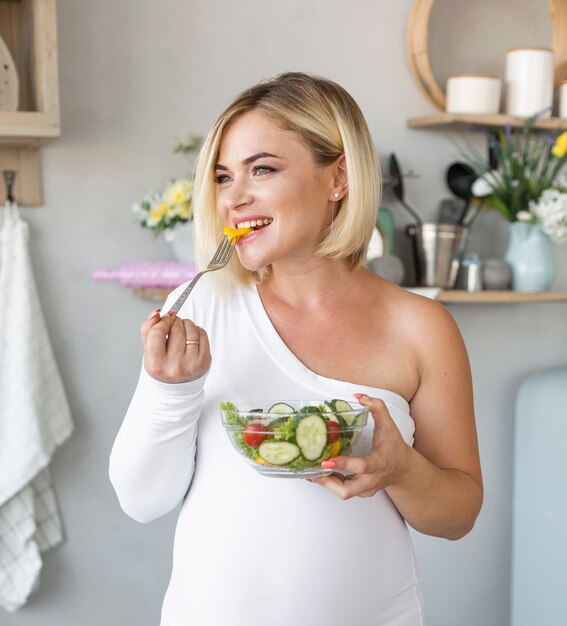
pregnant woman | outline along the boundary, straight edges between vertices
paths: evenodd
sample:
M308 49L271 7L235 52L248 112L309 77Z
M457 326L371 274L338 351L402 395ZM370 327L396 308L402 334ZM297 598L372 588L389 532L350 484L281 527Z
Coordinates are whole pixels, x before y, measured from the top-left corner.
M140 379L111 454L110 477L124 511L139 522L148 522L181 505L175 537L172 574L162 608L161 626L417 626L425 623L408 526L434 536L458 540L472 529L483 499L469 363L463 341L454 320L440 304L410 293L363 268L380 198L380 177L375 151L364 117L351 96L333 81L298 73L287 73L243 91L218 118L204 144L197 167L194 198L198 253L203 266L210 260L224 227L254 229L238 241L237 252L226 269L204 276L176 316L167 313L185 286L180 286L140 327L145 351ZM372 414L356 455L324 462L337 471L314 481L268 478L252 470L231 446L221 423L218 404L225 400L244 407L251 401L350 398L368 406Z

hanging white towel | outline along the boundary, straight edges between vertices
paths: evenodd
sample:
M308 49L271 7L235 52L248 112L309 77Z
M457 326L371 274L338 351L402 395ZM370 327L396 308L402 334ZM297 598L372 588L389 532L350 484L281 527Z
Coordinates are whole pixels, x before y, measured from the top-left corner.
M69 407L51 347L34 280L28 246L29 226L21 217L16 206L12 204L6 207L3 226L0 231L0 605L12 612L24 605L30 594L37 586L42 562L40 553L57 545L62 539L61 524L56 500L47 468L54 452L71 434L73 426Z

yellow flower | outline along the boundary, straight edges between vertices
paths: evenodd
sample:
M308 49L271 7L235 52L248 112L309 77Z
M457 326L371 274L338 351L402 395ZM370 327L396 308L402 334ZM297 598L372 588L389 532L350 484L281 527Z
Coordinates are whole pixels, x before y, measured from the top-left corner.
M184 179L182 180L177 180L171 183L165 190L163 194L164 200L170 204L178 204L189 200L193 189L193 182Z
M559 135L553 148L552 149L552 154L558 158L564 157L567 153L567 132L564 132L560 135Z
M168 212L169 208L166 202L162 201L152 207L149 212L149 220L154 224L159 222Z
M191 208L189 202L183 202L178 204L174 207L176 215L185 220L190 220L192 217L192 213Z

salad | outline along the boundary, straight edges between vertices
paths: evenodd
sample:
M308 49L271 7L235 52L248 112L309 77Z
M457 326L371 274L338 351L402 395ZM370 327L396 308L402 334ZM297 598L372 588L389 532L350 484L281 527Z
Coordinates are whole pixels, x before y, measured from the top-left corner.
M352 446L354 434L366 423L367 414L366 410L356 409L344 400L337 399L296 409L288 403L280 402L273 405L267 410L268 415L261 409L254 409L244 412L239 411L235 405L229 402L221 403L221 409L226 427L239 451L256 464L273 466L295 471L319 466L322 461L349 452ZM253 413L258 413L258 419L254 418Z

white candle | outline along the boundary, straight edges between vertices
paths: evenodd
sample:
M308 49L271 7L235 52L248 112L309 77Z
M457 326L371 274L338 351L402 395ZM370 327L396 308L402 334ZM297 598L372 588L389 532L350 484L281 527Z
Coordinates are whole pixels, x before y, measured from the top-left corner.
M567 118L567 81L563 81L560 85L559 92L559 118Z
M544 48L515 48L507 51L506 56L506 72L505 76L506 96L505 110L508 115L523 117L528 117L540 112L541 117L550 117L553 100L554 68L554 54L552 49Z
M450 76L447 81L446 96L446 111L452 113L475 114L496 114L500 111L501 81L498 77L490 75L463 74Z

